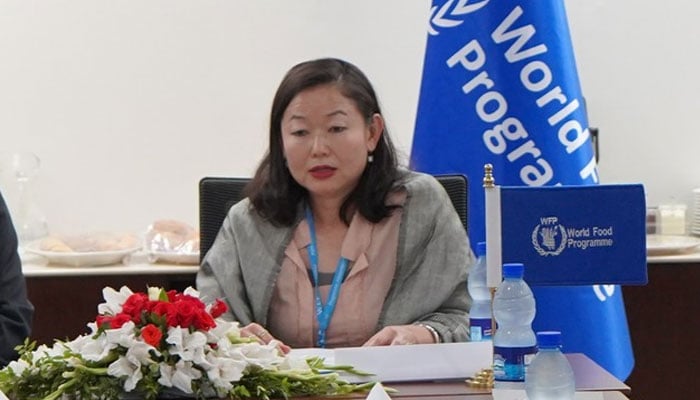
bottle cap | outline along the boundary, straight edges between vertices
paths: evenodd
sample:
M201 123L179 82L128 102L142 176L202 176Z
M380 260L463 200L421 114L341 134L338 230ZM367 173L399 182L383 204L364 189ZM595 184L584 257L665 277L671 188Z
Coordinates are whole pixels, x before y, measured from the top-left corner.
M503 264L502 273L504 278L523 278L524 274L524 265L521 263L507 263Z
M557 348L561 346L561 331L541 331L536 333L538 346L541 348Z
M476 249L476 253L477 257L482 256L486 254L486 242L478 242L477 245Z

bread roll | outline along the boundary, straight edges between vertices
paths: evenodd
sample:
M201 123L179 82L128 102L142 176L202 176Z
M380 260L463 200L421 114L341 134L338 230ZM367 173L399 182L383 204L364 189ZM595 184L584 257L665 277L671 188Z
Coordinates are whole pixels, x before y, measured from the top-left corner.
M60 252L73 252L73 249L67 245L64 241L56 237L49 236L41 240L40 245L40 249L45 251Z
M199 247L199 236L197 230L185 223L177 220L164 219L155 221L151 226L147 236L148 245L154 250L161 251L166 251L170 252L181 251L189 252L198 251Z

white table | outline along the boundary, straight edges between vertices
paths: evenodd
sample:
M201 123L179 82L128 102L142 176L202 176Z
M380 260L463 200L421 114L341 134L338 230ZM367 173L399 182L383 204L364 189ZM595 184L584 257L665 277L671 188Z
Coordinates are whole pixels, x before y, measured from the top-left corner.
M127 263L99 266L85 266L77 267L54 264L47 263L46 259L40 256L28 254L22 254L23 273L27 277L73 276L116 275L155 274L187 274L194 275L198 271L199 265L190 265L166 263L149 263L146 253L140 252L135 252Z
M694 248L692 252L663 255L656 255L647 257L647 261L649 264L684 263L695 263L700 262L700 246Z

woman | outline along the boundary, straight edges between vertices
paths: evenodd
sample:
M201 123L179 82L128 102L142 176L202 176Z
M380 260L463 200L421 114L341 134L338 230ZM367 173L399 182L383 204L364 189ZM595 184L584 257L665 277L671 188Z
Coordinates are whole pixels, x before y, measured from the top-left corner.
M265 343L276 339L291 347L331 347L468 341L468 312L470 301L466 289L467 269L474 261L464 229L444 190L433 177L400 169L373 88L362 72L353 65L339 59L319 59L298 64L286 74L276 93L271 110L269 148L246 192L248 197L231 208L212 247L204 259L196 283L202 294L228 300L232 317L244 326L243 332Z

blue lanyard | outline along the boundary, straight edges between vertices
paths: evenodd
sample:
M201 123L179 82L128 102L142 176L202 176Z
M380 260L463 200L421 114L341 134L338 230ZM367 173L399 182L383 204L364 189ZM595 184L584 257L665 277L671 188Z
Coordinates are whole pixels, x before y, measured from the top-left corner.
M331 287L326 304L323 305L320 293L318 274L318 254L315 227L313 216L310 207L306 206L306 218L310 233L311 242L308 249L312 275L314 281L315 307L316 314L319 325L318 333L317 346L323 348L325 347L326 339L326 331L329 325L336 306L341 286L348 267L349 261L347 258L340 257L333 277Z

